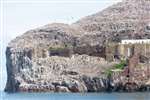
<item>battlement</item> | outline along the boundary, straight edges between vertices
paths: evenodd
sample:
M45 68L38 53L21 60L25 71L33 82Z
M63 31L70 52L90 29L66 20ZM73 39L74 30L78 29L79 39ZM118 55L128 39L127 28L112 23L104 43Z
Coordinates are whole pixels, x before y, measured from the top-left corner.
M136 39L132 40L123 40L122 39L121 44L150 44L150 39Z

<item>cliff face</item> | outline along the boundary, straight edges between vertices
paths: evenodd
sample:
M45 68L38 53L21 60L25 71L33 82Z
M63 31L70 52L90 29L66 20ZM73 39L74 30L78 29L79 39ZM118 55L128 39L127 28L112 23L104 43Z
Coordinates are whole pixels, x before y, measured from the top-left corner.
M150 1L148 0L124 0L124 2L121 2L110 7L109 7L102 11L92 15L84 18L74 24L78 26L83 28L82 29L87 32L93 34L93 33L98 34L104 35L108 39L116 41L120 41L122 39L128 39L135 38L133 39L146 38L150 38L149 32L150 33L149 27L150 21Z
M84 77L87 78L93 78L99 76L97 80L104 81L100 77L104 78L106 76L101 76L101 73L106 69L105 66L110 67L115 63L109 63L102 58L101 57L97 57L99 52L102 52L101 46L91 44L97 41L92 39L96 38L95 36L91 37L91 41L89 45L84 45L81 40L85 38L81 39L81 32L74 29L67 25L63 24L56 23L54 24L46 25L46 26L33 30L26 32L23 36L18 37L14 40L8 45L6 53L7 59L7 72L8 78L6 88L5 90L10 92L23 91L58 91L65 92L69 91L73 92L92 91L99 91L99 89L95 88L88 90L83 81ZM101 83L103 86L103 82ZM92 55L94 56L87 56Z
M70 92L88 92L109 91L107 90L113 91L126 90L124 86L121 90L120 86L124 85L119 83L121 82L117 82L118 79L112 80L106 76L105 71L118 62L108 62L104 59L105 57L105 44L109 41L119 41L124 38L128 39L133 38L150 38L150 0L127 0L125 1L121 2L93 15L86 17L71 25L69 25L58 23L50 24L27 32L13 40L9 44L6 51L7 67L7 73L8 77L6 86L5 90L9 92L26 91L47 91Z

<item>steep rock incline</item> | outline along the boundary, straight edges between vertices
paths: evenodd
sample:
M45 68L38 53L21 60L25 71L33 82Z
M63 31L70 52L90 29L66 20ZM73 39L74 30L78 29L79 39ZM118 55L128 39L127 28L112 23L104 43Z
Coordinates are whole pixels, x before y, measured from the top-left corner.
M50 47L60 46L64 46L65 44L69 45L67 44L73 45L74 43L74 36L76 31L69 26L69 25L57 23L53 23L55 24L48 25L32 30L31 30L20 36L10 42L7 48L6 53L7 65L6 63L7 69L7 75L8 77L5 91L17 91L16 84L17 86L22 82L18 82L16 79L16 78L19 74L20 77L20 70L26 68L32 68L34 63L38 60L36 59L44 58L43 56L43 52L45 49L48 53L48 51ZM26 73L27 74L31 73L30 72ZM48 54L46 55L49 56Z
M86 33L88 33L93 34L93 33L97 34L104 35L105 38L108 39L116 41L118 41L122 39L137 38L150 38L150 1L148 0L123 0L125 1L116 4L107 8L102 11L87 17L83 18L77 22L72 25L78 27L79 27L86 31Z
M52 46L56 45L71 44L69 43L73 44L74 40L74 37L77 37L80 32L81 31L78 31L70 27L69 25L60 23L52 23L54 24L49 24L39 28L32 30L28 31L24 34L23 35L18 37L10 42L8 46L9 47L18 48L33 47L38 44L48 45Z
M104 60L105 54L104 55L105 48L105 44L109 41L119 41L125 38L150 38L150 0L123 0L125 1L116 4L102 11L90 16L88 16L71 25L64 24L60 23L49 24L39 28L28 31L22 35L11 41L8 46L6 51L7 67L7 74L8 78L5 90L9 92L26 91L46 91L69 92L85 92L112 91L119 91L120 86L123 87L117 80L113 80L113 81L106 77L105 71L113 66L117 62L108 62Z
M98 47L89 47L97 40L91 40L98 37L89 37L90 42L89 43L88 41L89 45L84 45L84 41L83 43L82 40L87 40L81 38L82 36L82 31L78 30L75 29L66 24L54 23L55 24L46 25L42 27L32 30L31 30L11 41L8 46L6 51L7 67L7 75L8 77L6 86L5 90L10 92L23 91L69 91L73 92L90 91L86 89L79 89L82 87L76 87L75 89L77 90L74 90L70 87L71 83L66 83L70 86L68 87L58 83L67 81L71 82L75 80L77 81L82 81L82 77L86 76L87 77L98 77L100 76L103 69L105 69L104 66L110 67L114 64L112 63L108 64L105 60L99 57L85 56L82 54L95 54ZM73 52L74 52L71 56L63 57L58 57L62 54L57 53L59 52L54 52L54 54L52 57L52 51L58 51L63 50L70 49L73 48ZM74 56L73 54L81 54L81 56ZM61 53L66 53L67 56L68 51L65 51ZM74 85L78 83L73 83L73 89ZM83 87L85 87L86 86L82 83ZM97 50L101 51L101 49ZM78 84L80 85L80 82Z

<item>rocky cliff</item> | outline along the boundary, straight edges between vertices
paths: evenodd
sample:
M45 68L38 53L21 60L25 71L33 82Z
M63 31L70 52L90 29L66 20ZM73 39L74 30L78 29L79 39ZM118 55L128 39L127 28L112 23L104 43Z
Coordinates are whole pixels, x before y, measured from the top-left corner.
M143 38L150 38L149 32L150 32L149 28L150 20L150 1L148 0L123 0L125 1L116 4L103 10L97 13L86 17L81 19L82 20L77 21L74 25L76 25L83 29L86 33L95 34L93 33L101 35L105 38L115 41L119 41L122 39L129 39L134 38L138 39Z
M55 23L46 25L42 27L28 31L22 35L11 41L7 47L6 53L7 65L7 74L8 78L5 90L9 92L26 91L35 91L39 92L43 91L68 92L87 92L110 91L120 91L127 90L125 85L123 83L123 79L108 78L108 75L105 74L106 70L112 68L117 62L109 62L105 60L105 44L109 41L117 42L123 39L129 39L134 38L138 39L143 38L150 38L150 0L124 0L124 1L111 6L104 10L95 14L83 18L72 25L68 25L60 23ZM136 86L134 90L140 90L146 87L146 83L149 85L147 81L138 87ZM122 81L116 81L120 79Z

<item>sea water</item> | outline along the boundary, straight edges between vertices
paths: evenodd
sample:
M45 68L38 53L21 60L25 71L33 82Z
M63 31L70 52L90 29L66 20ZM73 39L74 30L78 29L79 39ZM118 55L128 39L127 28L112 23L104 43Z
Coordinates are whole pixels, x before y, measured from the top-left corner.
M150 100L150 92L138 93L139 92L135 93L9 93L1 92L1 96L0 100Z

